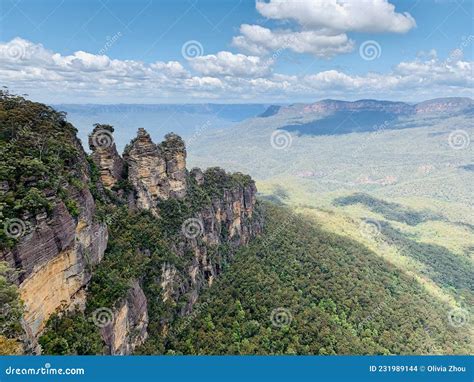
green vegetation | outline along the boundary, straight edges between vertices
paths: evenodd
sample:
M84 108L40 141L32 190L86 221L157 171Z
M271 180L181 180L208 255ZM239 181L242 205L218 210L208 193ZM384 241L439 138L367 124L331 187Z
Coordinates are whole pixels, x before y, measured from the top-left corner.
M21 319L23 311L17 287L10 279L14 276L14 271L8 267L6 263L0 261L0 355L17 354L21 352L21 346L17 339L23 332L21 325Z
M302 217L294 216L284 208L267 205L265 235L240 251L230 267L202 297L192 320L183 320L174 327L182 328L171 338L167 347L168 353L199 354L407 354L466 353L469 348L469 338L464 330L457 331L447 324L447 307L435 301L415 282L379 258L360 244L317 228ZM274 309L283 309L281 315L271 319Z
M21 97L12 95L5 91L0 91L0 179L5 182L6 188L4 192L0 192L0 222L2 226L5 219L21 218L25 214L51 213L52 205L47 196L58 195L69 204L69 208L73 213L77 213L72 200L68 200L69 190L75 187L68 182L71 178L81 178L80 157L78 148L79 143L76 137L76 129L65 120L65 114L54 110L50 107L43 104L29 101ZM2 229L0 235L0 247L13 247L15 240L6 236Z
M207 169L204 173L204 188L207 194L211 197L217 195L222 195L223 189L232 189L238 186L245 187L251 184L252 180L250 176L239 173L230 174L225 172L226 171L218 167L212 167Z
M151 263L155 264L167 261L174 263L179 262L175 255L169 250L169 244L165 241L162 231L162 226L158 220L146 211L136 212L129 211L126 207L109 209L109 240L107 250L103 260L94 270L88 293L87 312L91 312L98 308L103 307L113 308L115 303L125 296L130 287L130 281L141 277L146 271Z
M161 281L163 266L173 267L183 286L189 279L189 269L195 259L190 246L179 247L183 222L238 186L251 186L251 177L240 173L229 174L216 166L205 171L202 185L191 175L188 179L187 196L181 200L172 198L158 202L159 218L145 211L129 210L126 197L132 190L128 181L119 181L112 190L104 190L99 181L99 171L91 159L83 157L74 127L65 120L64 115L46 106L0 92L0 222L30 214L51 213L56 199L62 200L73 217L80 216L80 206L74 197L77 191L89 186L97 205L96 220L107 223L109 240L104 259L97 265L90 265L92 279L88 287L85 311L61 311L50 317L39 341L45 354L95 354L103 352L103 343L98 329L91 319L97 308L116 308L126 296L133 280L139 280L147 298L149 339L137 352L144 354L444 354L471 352L470 330L448 326L448 312L452 307L433 296L424 282L456 297L455 302L471 306L474 286L468 231L473 227L463 204L471 194L459 179L445 193L446 175L458 170L463 177L471 175L438 160L441 176L432 179L424 174L432 170L430 166L417 166L432 153L421 152L415 167L392 166L387 184L387 167L381 166L378 173L369 175L357 173L390 151L398 158L398 150L409 138L402 137L383 146L378 140L383 133L374 137L295 137L294 145L286 150L274 150L268 142L272 128L253 134L231 133L215 144L197 145L193 147L216 148L245 171L260 173L260 179L275 178L265 186L272 191L266 198L305 212L330 231L319 228L310 218L294 215L285 207L266 204L265 211L255 210L255 216L265 213L265 233L235 255L231 245L207 246L207 257L226 271L200 297L191 314L183 317L191 297L182 289L164 303ZM0 300L2 304L0 353L19 352L20 319L22 310L17 288L10 280L9 270L0 264ZM339 232L357 239L374 248L381 242L361 237L359 224L363 215L380 221L381 241L397 251L396 255L375 253L361 244L330 232ZM348 196L340 190L342 183L366 192L375 190L379 196L402 195L407 204L388 202L361 192ZM440 213L441 207L431 208L434 199L410 199L405 196L419 192L439 196L450 207ZM183 146L183 141L170 134L160 148L165 154ZM0 230L0 247L13 247L17 241ZM261 139L263 150L239 140L248 137ZM369 138L378 142L368 158L363 156ZM406 173L415 171L422 173L414 187ZM226 141L238 146L240 150L224 150ZM308 158L314 143L320 144L317 154ZM425 131L414 131L418 139L428 139ZM448 236L456 243L439 244ZM436 240L441 230L448 232ZM461 205L450 208L453 200ZM225 229L221 238L229 239ZM439 242L424 242L428 237ZM415 149L409 155L419 155ZM108 129L109 125L96 125Z
M90 355L101 354L104 346L97 326L80 312L76 310L72 312L63 311L53 315L49 318L47 325L47 329L44 334L40 337L39 342L42 348L43 354L68 355Z

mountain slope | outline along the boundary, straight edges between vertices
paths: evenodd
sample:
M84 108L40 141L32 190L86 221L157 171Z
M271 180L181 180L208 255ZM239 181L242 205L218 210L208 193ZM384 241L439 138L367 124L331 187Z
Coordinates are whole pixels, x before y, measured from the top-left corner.
M182 321L168 346L168 352L199 354L438 354L467 353L472 351L469 334L464 328L456 328L451 325L448 316L451 308L435 301L412 279L394 268L361 245L315 227L303 217L294 215L284 208L266 204L266 227L264 235L238 254L235 261L219 281L202 296L191 319Z

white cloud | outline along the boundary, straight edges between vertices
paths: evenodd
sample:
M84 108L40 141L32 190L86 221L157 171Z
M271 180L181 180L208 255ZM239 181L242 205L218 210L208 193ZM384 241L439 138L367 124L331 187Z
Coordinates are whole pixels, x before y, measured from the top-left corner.
M272 52L276 56L280 50L286 49L290 49L298 53L309 53L319 57L329 57L343 53L347 53L353 50L354 43L344 34L331 35L327 36L314 31L309 31L293 32L290 30L279 30L275 31L256 25L243 24L240 29L241 35L234 38L232 44L241 49L248 52L261 55Z
M371 97L384 99L417 100L432 98L436 96L472 96L474 81L472 74L474 63L458 56L443 60L434 54L426 55L411 61L401 62L388 73L368 73L364 75L355 75L335 70L303 75L277 74L271 66L272 61L253 56L221 52L186 61L187 68L177 61L147 63L131 60L118 60L105 56L80 51L66 56L51 51L40 45L18 38L6 43L0 43L0 83L7 86L15 93L27 93L34 99L50 103L83 102L203 102L207 100L234 101L249 100L263 102L310 100L327 97L350 99Z
M318 30L324 29L338 33L351 31L381 33L381 32L404 33L417 25L414 19L409 13L402 14L395 12L395 7L386 0L300 0L296 1L278 0L270 0L270 2L257 1L256 8L262 15L268 18L282 20L291 19L308 29Z
M150 68L171 77L178 78L185 78L189 76L189 74L184 67L180 63L176 61L162 62L158 61L150 65Z
M396 33L405 33L417 25L412 15L395 12L395 7L386 0L360 0L356 1L342 0L300 0L296 1L278 0L270 0L269 2L257 1L256 8L262 15L270 19L296 22L298 28L288 29L271 29L256 25L242 24L240 30L240 35L233 38L232 45L240 49L253 54L264 55L272 52L278 54L281 50L288 49L298 53L308 53L318 57L331 57L335 55L351 52L354 47L354 42L348 37L347 32Z
M269 74L271 62L254 56L248 56L241 54L235 54L226 51L222 51L214 55L209 55L197 57L188 60L193 69L204 75L225 76L253 77L258 76L264 76Z

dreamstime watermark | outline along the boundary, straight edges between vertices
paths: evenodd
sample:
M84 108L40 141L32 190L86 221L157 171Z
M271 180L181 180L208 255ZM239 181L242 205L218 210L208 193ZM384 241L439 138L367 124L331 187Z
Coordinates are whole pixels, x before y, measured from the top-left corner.
M104 55L119 39L123 36L121 32L119 31L111 37L109 36L106 37L106 42L102 48L100 49L98 53L101 55Z
M114 319L114 315L113 311L109 308L103 307L101 307L92 312L91 319L94 324L100 328L103 328L108 326L113 323Z
M449 134L448 141L450 147L456 150L463 150L467 148L470 144L470 137L467 131L458 129L453 131Z
M280 307L273 310L270 315L270 319L272 323L272 325L278 327L289 326L291 323L293 319L292 315L289 309Z
M458 328L466 325L469 321L469 313L466 309L460 308L456 308L451 310L448 312L448 321L451 326Z
M373 40L367 40L362 43L359 48L359 54L361 58L367 61L372 61L379 58L381 56L382 50L381 46L380 45L377 41Z
M15 40L6 45L3 49L4 51L4 55L13 60L18 61L24 60L26 57L26 52L27 48L26 43L19 39L15 39Z
M474 42L474 35L471 35L467 36L463 36L461 44L456 48L451 51L446 61L447 64L458 61L459 60L463 57L465 49L471 44Z
M7 219L4 223L4 231L6 235L7 236L11 238L17 239L21 237L26 233L28 228L28 224L24 221L20 219L16 218L11 218L13 219Z
M363 144L359 145L355 151L352 154L353 157L357 156L359 153L367 148L369 142L385 131L389 126L389 121L385 121L381 124L377 125L377 124L373 125L371 133L368 136L363 143Z
M292 142L292 137L290 133L286 131L282 130L275 130L271 135L270 142L272 147L278 150L283 150L287 149L291 146Z
M359 323L362 325L363 325L371 321L384 309L385 309L387 303L386 302L382 302L375 307L368 316L364 317L364 319Z
M184 221L181 228L182 230L183 235L189 239L194 239L202 235L204 231L204 227L203 223L200 219L194 218L189 218Z
M189 148L204 132L205 131L211 126L211 123L208 119L205 123L199 126L195 127L195 130L193 134L186 142L186 146L189 151Z
M106 129L99 129L95 131L94 131L91 138L92 140L93 145L100 148L111 148L114 143L113 133Z
M297 40L293 35L285 38L282 44L278 49L274 51L269 61L270 65L271 64L275 63L278 58L282 55L285 50L289 48L296 42L297 42Z
M361 235L369 239L373 239L381 234L381 226L380 222L374 219L370 219L368 218L362 220L359 226L359 231Z
M204 54L204 50L202 45L199 41L195 40L189 40L183 44L181 51L182 56L187 60L188 60L202 56Z
M271 235L269 235L263 239L262 246L267 247L273 242L276 237L280 236L281 233L285 231L287 227L291 224L295 218L296 217L292 215L291 214L289 218L284 220L283 223L278 226Z
M187 315L183 320L176 328L172 329L170 335L175 336L177 336L181 334L191 323L199 314L207 308L209 304L208 302L205 302L201 304L188 315Z
M52 368L50 363L45 363L44 367L34 368L29 368L23 367L19 368L10 366L5 369L5 374L8 375L85 375L85 368Z

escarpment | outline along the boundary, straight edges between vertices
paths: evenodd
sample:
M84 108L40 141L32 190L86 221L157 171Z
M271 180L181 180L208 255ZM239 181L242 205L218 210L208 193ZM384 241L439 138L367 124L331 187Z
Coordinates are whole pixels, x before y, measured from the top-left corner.
M49 317L60 308L68 309L74 306L81 308L85 305L85 289L91 277L91 268L100 262L107 246L108 234L107 226L95 219L96 204L88 186L90 179L89 164L74 127L65 120L63 115L44 105L24 100L19 97L13 99L2 93L0 105L1 148L0 152L4 190L0 195L0 217L3 230L0 234L0 261L6 262L9 268L16 270L11 281L18 285L20 296L24 304L23 323L25 351L38 352L37 339Z
M137 280L133 280L126 297L120 303L115 310L110 324L101 328L101 335L106 345L107 353L114 355L119 355L130 354L137 346L142 344L148 335L147 330L148 321L147 300Z
M172 133L166 135L161 143L155 144L145 129L139 129L136 138L126 147L122 156L117 151L113 138L113 126L96 124L89 138L90 156L86 154L76 135L76 129L66 120L64 115L47 106L0 92L0 157L1 161L0 198L0 222L4 229L0 234L0 260L13 270L10 282L16 284L23 304L22 334L7 334L12 338L22 338L24 353L87 354L101 352L107 354L130 354L145 346L154 346L152 352L160 352L160 343L173 333L173 323L177 317L189 314L200 295L225 269L239 247L246 244L262 231L263 221L258 206L255 183L250 177L239 173L230 175L218 167L205 170L186 168L186 149L183 139ZM108 313L107 320L99 319L104 312ZM100 338L100 343L84 346ZM75 332L87 337L78 339ZM93 334L84 334L85 327Z

